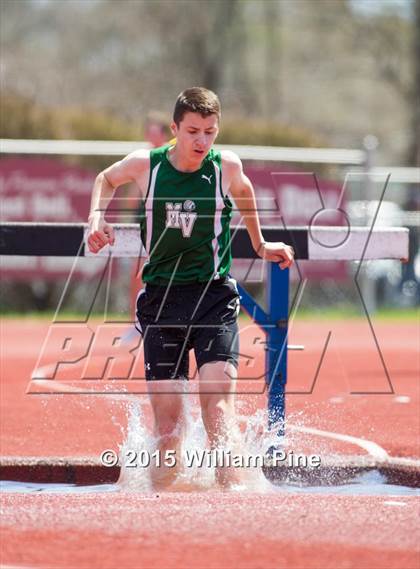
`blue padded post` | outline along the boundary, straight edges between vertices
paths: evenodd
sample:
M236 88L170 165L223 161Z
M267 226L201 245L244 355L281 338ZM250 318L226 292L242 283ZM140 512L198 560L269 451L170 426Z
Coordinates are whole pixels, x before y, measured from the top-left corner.
M266 345L265 379L268 391L268 414L269 426L278 425L278 436L284 435L285 406L285 388L287 380L287 351L288 329L289 281L289 269L281 270L276 263L268 263L267 272L267 304L268 314L264 311L254 299L242 286L238 284L242 306L256 323L263 329L267 336Z
M288 331L289 291L289 269L281 270L277 263L268 263L268 280L267 301L268 317L272 326L267 328L266 379L268 390L268 409L269 425L279 424L279 436L284 435L285 406L285 390L287 379L287 353Z

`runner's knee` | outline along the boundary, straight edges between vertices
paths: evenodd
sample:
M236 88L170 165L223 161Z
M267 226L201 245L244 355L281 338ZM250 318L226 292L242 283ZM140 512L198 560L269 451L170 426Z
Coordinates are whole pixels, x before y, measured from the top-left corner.
M232 404L227 394L214 393L216 394L206 394L201 396L201 405L203 420L206 421L213 421L222 419L228 415L232 412Z
M181 402L179 402L175 397L172 403L166 403L161 405L155 404L153 409L154 411L156 430L160 436L173 434L181 420L182 410Z

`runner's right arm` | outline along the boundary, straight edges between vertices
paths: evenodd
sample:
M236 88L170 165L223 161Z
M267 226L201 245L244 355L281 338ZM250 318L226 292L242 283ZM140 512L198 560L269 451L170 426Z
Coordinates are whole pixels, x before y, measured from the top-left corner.
M114 232L112 226L105 221L105 213L117 187L130 182L136 182L140 190L142 186L141 179L149 168L150 160L150 151L141 149L130 154L123 159L113 164L98 174L95 180L92 192L90 211L88 221L89 225L88 246L91 252L96 253L107 244L113 245L115 240Z

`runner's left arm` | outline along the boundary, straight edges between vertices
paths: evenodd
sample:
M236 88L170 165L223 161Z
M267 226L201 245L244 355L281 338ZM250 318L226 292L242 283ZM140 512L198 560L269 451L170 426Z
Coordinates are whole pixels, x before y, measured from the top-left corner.
M264 239L261 229L254 189L252 183L243 171L242 163L238 156L230 152L224 154L230 181L229 191L233 198L237 207L244 219L245 223L253 248L260 257L273 262L277 262L282 269L288 268L293 264L294 252L292 247L282 242L268 242Z

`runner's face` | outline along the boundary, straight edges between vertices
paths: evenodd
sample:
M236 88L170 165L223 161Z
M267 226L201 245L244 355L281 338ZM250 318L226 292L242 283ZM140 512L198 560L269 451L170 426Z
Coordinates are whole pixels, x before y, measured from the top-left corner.
M218 119L217 115L213 114L207 117L203 118L199 113L187 112L184 116L178 127L175 123L172 123L172 130L177 139L177 146L181 151L185 158L194 162L201 162L208 153L216 138L219 131Z

